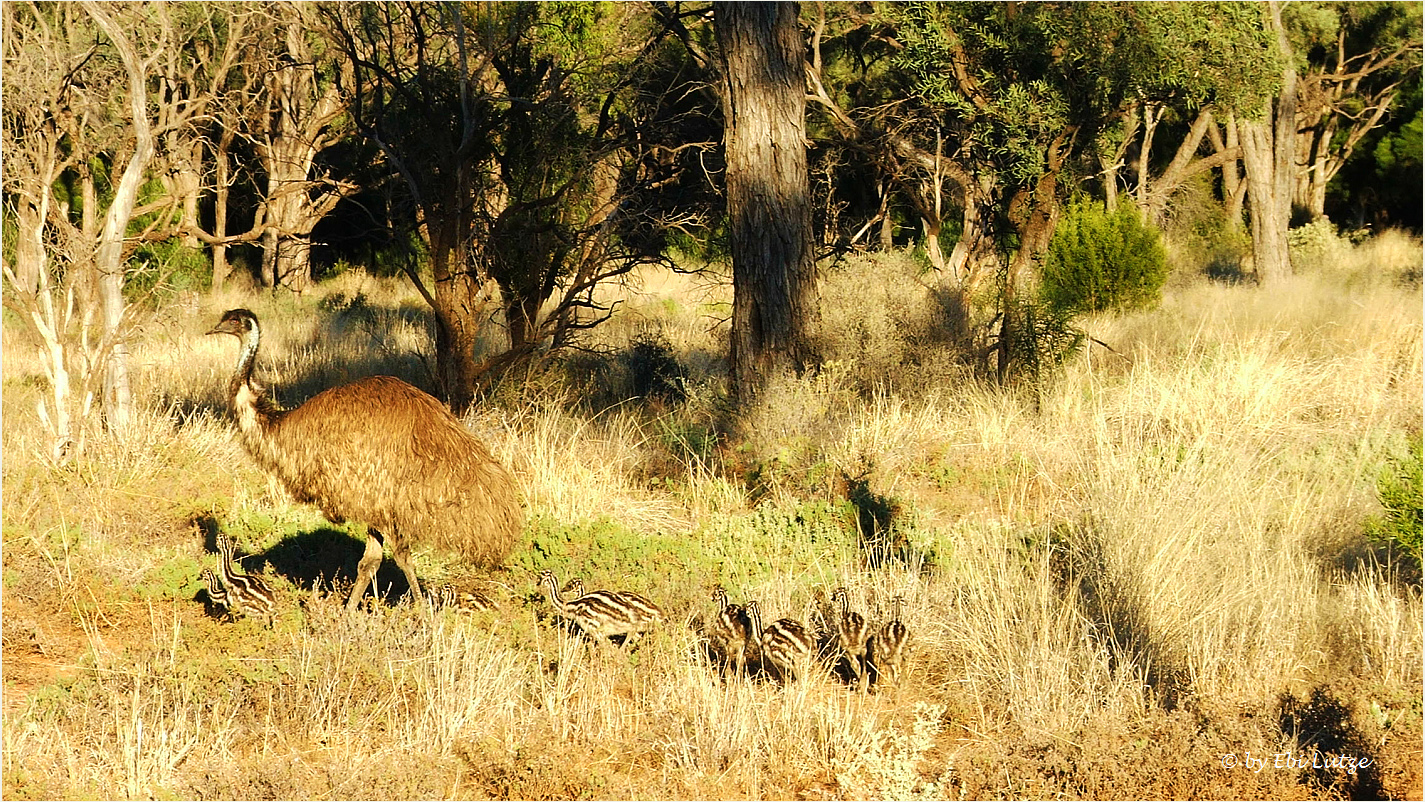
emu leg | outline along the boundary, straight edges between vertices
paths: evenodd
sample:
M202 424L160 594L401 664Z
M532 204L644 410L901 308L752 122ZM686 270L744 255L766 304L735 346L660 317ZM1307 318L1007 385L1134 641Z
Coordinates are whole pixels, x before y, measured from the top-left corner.
M356 580L346 606L349 611L355 609L379 568L383 558L383 544L379 534L369 529L364 554L359 562Z
M388 536L392 547L392 555L397 564L403 571L408 581L408 592L414 603L422 603L426 599L421 592L414 568L414 563L411 556L409 546L394 533Z

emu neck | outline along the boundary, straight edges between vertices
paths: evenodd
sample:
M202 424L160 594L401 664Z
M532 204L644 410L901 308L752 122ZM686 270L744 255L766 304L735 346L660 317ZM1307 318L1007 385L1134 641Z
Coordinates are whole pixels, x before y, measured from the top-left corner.
M242 338L242 349L230 383L230 397L236 399L244 386L251 387L252 377L256 357L260 344L260 332L255 329Z
M552 607L560 614L565 614L566 610L566 605L557 586L557 582L545 581L545 587L546 593L549 598Z
M276 416L276 410L263 394L262 389L252 379L256 358L260 344L260 333L255 327L243 337L241 353L230 382L230 403L240 431L245 434L255 434L270 424Z

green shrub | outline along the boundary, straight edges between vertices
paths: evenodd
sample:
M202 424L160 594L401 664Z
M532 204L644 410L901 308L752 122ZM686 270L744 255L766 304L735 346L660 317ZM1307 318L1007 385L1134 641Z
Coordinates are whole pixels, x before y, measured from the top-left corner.
M1038 392L1044 384L1065 362L1082 348L1085 342L1085 333L1074 324L1071 318L1074 312L1067 308L1056 306L1051 302L1030 298L1014 300L1005 306L999 346L1009 355L1000 379L1024 383Z
M1412 562L1413 574L1419 576L1422 554L1422 443L1418 438L1410 443L1406 453L1393 455L1382 469L1377 480L1377 493L1384 512L1382 516L1373 517L1367 522L1366 531L1372 539L1397 549Z
M1350 253L1352 246L1349 240L1339 235L1334 225L1330 220L1324 218L1292 229L1288 232L1288 245L1293 266L1299 270L1306 266L1339 259Z
M1052 310L1070 315L1099 311L1124 311L1155 306L1168 273L1167 257L1157 230L1143 223L1135 207L1126 202L1110 213L1095 201L1070 203L1058 225L1045 258L1041 293Z
M211 259L204 249L187 247L177 240L144 244L134 252L123 289L126 300L142 302L156 308L178 292L202 292L207 290L211 282Z
M647 331L634 336L627 350L620 355L620 361L627 372L632 394L637 397L663 400L669 402L679 402L686 398L686 372L677 360L673 347L661 332Z

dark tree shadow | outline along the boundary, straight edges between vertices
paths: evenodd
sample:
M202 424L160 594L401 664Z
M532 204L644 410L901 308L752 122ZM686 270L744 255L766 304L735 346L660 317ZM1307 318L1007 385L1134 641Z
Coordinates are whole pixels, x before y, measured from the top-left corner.
M1307 760L1305 779L1308 784L1332 796L1355 800L1386 799L1377 766L1380 762L1371 743L1355 725L1350 706L1339 699L1325 687L1319 686L1312 690L1308 699L1302 699L1290 692L1282 694L1278 701L1278 722L1282 732L1295 740L1302 754L1297 756ZM1345 771L1337 762L1343 757L1370 759L1354 771Z
M894 564L926 576L936 565L935 553L921 550L912 545L901 527L895 525L907 515L907 510L898 499L878 493L871 487L868 471L858 476L843 475L842 480L846 498L854 508L862 552L868 568L874 570Z
M1181 706L1191 693L1191 678L1176 653L1153 625L1142 604L1141 596L1130 577L1118 575L1109 565L1102 534L1091 524L1063 525L1050 532L1046 542L1030 547L1048 549L1057 590L1066 601L1079 609L1093 623L1096 636L1106 645L1110 672L1135 671L1153 691L1155 699L1163 710L1170 712Z

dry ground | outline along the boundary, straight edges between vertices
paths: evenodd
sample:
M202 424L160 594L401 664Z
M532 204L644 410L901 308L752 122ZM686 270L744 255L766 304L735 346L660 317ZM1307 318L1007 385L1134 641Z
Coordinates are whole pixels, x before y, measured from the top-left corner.
M426 385L427 319L401 287L348 276L301 300L228 296L162 308L146 322L133 350L141 418L123 438L95 430L75 462L55 466L35 406L44 389L26 339L7 317L4 330L3 795L7 798L1262 798L1421 797L1421 608L1419 583L1363 537L1381 465L1421 433L1420 244L1385 236L1318 262L1275 292L1177 280L1156 311L1086 322L1117 354L1095 347L1034 397L976 382L938 335L947 311L903 257L863 261L828 276L822 345L830 360L816 378L779 382L757 407L730 418L717 379L725 336L727 288L686 278L647 277L600 335L612 355L582 357L507 382L466 421L520 477L530 517L529 542L501 571L477 575L433 552L418 556L423 581L451 581L494 597L496 611L476 613L388 605L347 617L340 597L362 547L354 534L287 500L236 445L221 407L234 344L200 336L228 306L249 305L268 324L260 372L289 406L330 385L380 371ZM874 620L903 594L914 647L900 685L862 696L823 670L793 685L723 679L702 657L696 629L715 583L777 615L815 621L837 584ZM595 586L638 590L663 604L670 621L629 652L597 649L555 628L533 579L545 567ZM280 593L276 627L218 619L198 584L218 530L227 532Z

